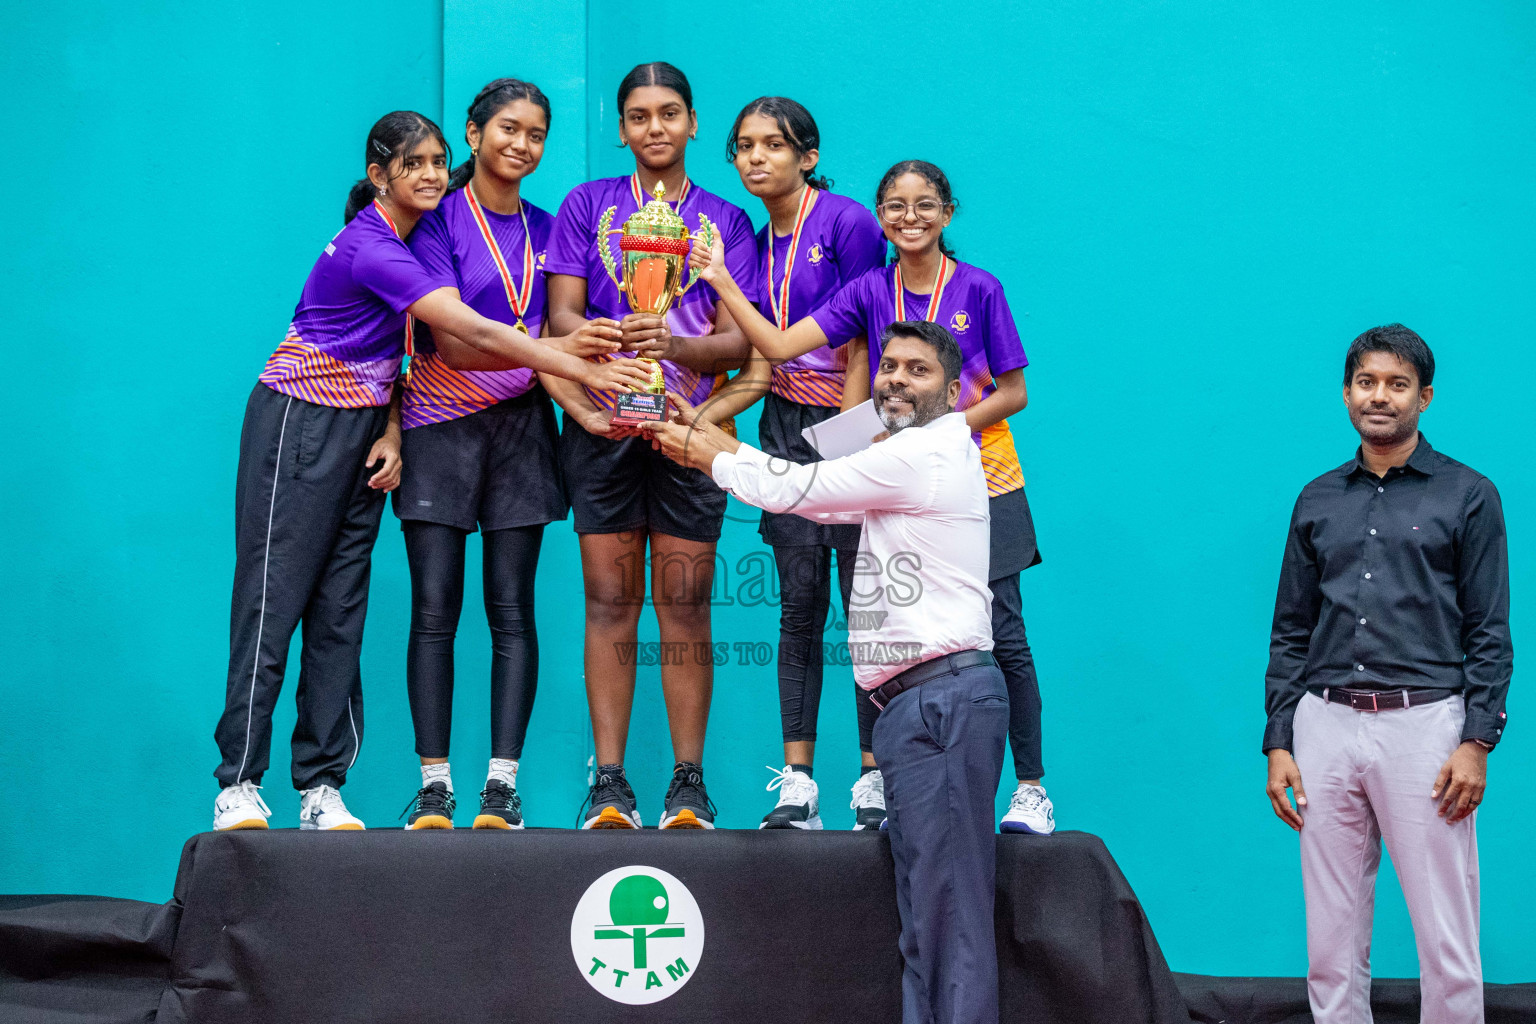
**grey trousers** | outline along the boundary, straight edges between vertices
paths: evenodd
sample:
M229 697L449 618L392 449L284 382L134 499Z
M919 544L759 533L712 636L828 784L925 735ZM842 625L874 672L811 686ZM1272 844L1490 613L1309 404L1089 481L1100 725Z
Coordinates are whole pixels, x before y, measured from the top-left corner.
M1475 812L1453 826L1436 814L1438 802L1429 797L1439 769L1458 745L1466 711L1460 697L1411 708L1377 712L1359 711L1307 694L1298 705L1294 721L1294 754L1308 800L1300 840L1309 954L1308 988L1315 1024L1370 1024L1370 950L1375 884L1384 837L1412 919L1420 967L1423 1024L1482 1024L1484 1018L1479 936L1479 896Z
M897 695L880 714L873 733L874 754L884 778L889 836L894 863L903 959L903 1024L997 1024L999 1017L994 919L995 871L994 797L1000 777L1009 722L1009 701L1001 671L994 666L979 666L944 675Z

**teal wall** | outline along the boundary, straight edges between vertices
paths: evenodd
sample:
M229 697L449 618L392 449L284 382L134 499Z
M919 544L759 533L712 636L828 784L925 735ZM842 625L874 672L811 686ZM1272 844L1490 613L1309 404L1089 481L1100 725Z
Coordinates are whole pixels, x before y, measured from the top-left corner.
M550 210L574 183L632 166L614 143L613 89L634 61L670 58L691 74L702 125L690 172L702 185L748 203L720 149L733 112L758 93L792 94L816 112L837 188L867 201L882 170L897 158L924 156L947 168L963 207L951 234L962 256L1003 278L1031 356L1031 407L1013 421L1047 561L1025 576L1024 597L1046 703L1047 780L1063 826L1102 834L1142 898L1175 969L1224 974L1301 974L1304 950L1296 839L1268 811L1258 746L1269 613L1289 506L1305 480L1346 459L1355 443L1337 394L1344 346L1364 326L1399 318L1426 336L1441 362L1428 436L1499 483L1510 527L1517 632L1532 609L1530 435L1536 150L1536 9L1522 4L1155 2L996 5L736 3L682 25L646 18L632 3L384 0L366 11L289 3L204 8L84 1L54 13L20 7L9 17L2 82L18 111L0 276L12 296L13 386L0 410L10 444L0 505L0 889L167 898L181 840L208 823L225 652L235 449L243 398L285 324L312 257L335 228L368 123L395 106L440 115L454 140L473 91L506 73L538 80L556 105L547 158L526 194ZM559 525L549 530L538 595L545 670L521 782L534 824L568 825L581 798L588 747L580 671L580 586L574 537ZM1481 823L1485 961L1490 981L1533 980L1535 891L1526 872L1536 756L1518 683ZM398 529L387 516L377 551L365 663L369 734L347 797L372 825L390 825L417 782L402 680L409 589ZM718 673L707 769L724 824L749 828L770 804L763 767L779 759L773 668L733 665ZM777 615L749 587L762 552L750 513L734 502L721 550L730 575L716 640L774 641ZM463 621L454 755L461 779L475 779L488 745L484 616L469 601ZM832 825L847 825L855 729L845 670L831 672L818 772ZM656 669L642 669L630 762L647 815L655 815L670 758ZM1378 907L1375 968L1382 977L1417 971L1403 900L1388 881ZM283 825L297 812L276 771L267 795ZM285 700L275 735L292 729Z

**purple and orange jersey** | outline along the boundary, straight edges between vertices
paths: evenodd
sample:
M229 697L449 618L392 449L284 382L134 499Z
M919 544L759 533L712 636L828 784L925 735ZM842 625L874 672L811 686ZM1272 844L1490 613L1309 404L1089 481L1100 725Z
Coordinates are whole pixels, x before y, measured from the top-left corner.
M759 308L782 329L823 305L838 289L883 263L887 243L873 214L854 199L828 192L808 189L798 234L772 237L772 250L768 249L771 223L757 233L758 277L764 292ZM847 358L846 348L827 345L773 367L770 390L782 398L802 404L836 408L841 403Z
M320 405L347 408L387 405L406 350L407 307L429 293L454 282L426 271L406 246L384 208L376 202L365 208L327 244L307 279L285 339L268 360L259 380L277 392Z
M962 351L961 391L956 409L963 412L996 390L995 377L1029 364L1001 284L993 275L969 264L956 262L932 316L927 318L932 296L915 294L902 287L900 299L901 314L898 318L895 265L881 267L858 278L810 315L835 347L857 336L868 338L870 375L872 382L880 364L882 332L897 319L914 320L929 318L948 329ZM1024 487L1024 478L1008 423L1003 421L972 435L978 445L990 495L995 497Z
M459 289L461 300L485 318L514 326L520 321L531 335L537 336L547 314L543 262L555 218L523 199L522 214L500 215L474 202L468 187L450 193L437 208L424 216L410 236L409 247L426 271L450 281ZM535 371L525 368L491 371L459 371L448 366L439 356L429 327L417 323L414 352L405 382L402 416L403 429L460 418L527 392L535 383ZM497 244L494 252L487 242L482 224Z
M574 188L561 204L548 245L545 273L579 276L587 280L587 319L606 317L618 321L631 312L627 301L610 279L597 249L597 228L606 208L618 207L612 221L616 228L644 205L637 179L632 175L587 182ZM750 221L741 209L691 183L686 184L679 202L671 204L693 232L698 230L700 213L706 215L723 237L729 269L750 300L757 298L757 288L746 283L755 281L756 257ZM670 330L679 337L700 337L712 332L718 298L712 287L700 281L672 304L666 316ZM703 403L726 374L706 375L667 360L660 361L668 388L696 405ZM587 394L597 407L614 410L618 393L587 389ZM603 240L617 254L619 238L611 236ZM602 359L634 355L625 351Z

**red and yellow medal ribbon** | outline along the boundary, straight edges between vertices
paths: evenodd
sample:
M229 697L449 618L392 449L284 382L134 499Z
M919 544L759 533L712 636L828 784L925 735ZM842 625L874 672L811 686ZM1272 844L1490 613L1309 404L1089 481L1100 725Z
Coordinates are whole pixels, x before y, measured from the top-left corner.
M405 350L407 356L414 357L414 317L407 312L405 328ZM371 203L379 215L395 234L404 241L396 224L383 205L376 199Z
M774 247L771 219L768 226L767 265L768 293L775 324L782 330L789 329L789 306L790 280L804 224L816 200L817 190L807 185L804 190L790 238L789 248L785 259L783 281L777 289L774 283Z
M952 261L941 252L940 264L933 286L927 310L922 319L931 322L936 322L943 293L947 285L947 272ZM896 320L903 321L907 319L904 297L904 291L899 261L894 271L894 288Z
M523 318L530 304L534 273L534 253L524 205L519 201L519 207L524 233L524 277L521 288L517 287L500 247L493 234L482 208L473 192L473 185L466 185L463 191L467 204L483 238L501 278L508 301L515 320L515 328L525 334L529 333Z
M639 182L638 172L634 172L631 177L632 194L638 210L643 208L647 201ZM681 192L675 203L676 212L681 213L682 208L691 190L691 179L685 178Z

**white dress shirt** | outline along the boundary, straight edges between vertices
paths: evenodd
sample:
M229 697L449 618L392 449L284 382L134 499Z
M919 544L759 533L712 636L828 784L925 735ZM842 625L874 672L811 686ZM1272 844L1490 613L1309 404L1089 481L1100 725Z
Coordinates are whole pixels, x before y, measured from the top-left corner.
M986 582L991 548L988 493L978 451L962 413L949 413L922 427L909 427L868 448L840 459L802 465L771 457L744 443L735 454L719 453L711 465L713 480L744 502L775 513L792 513L822 522L863 524L849 617L849 645L856 682L869 691L905 669L947 653L992 649L991 594Z

